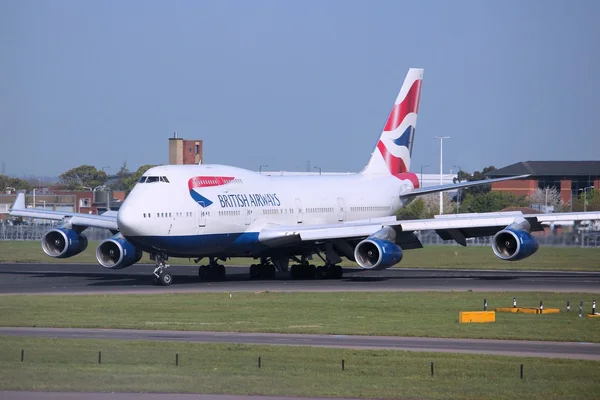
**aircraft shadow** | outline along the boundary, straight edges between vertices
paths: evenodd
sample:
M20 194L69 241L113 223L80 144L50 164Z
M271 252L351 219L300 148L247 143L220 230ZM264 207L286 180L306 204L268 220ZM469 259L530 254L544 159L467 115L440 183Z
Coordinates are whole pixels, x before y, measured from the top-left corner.
M339 280L324 280L306 279L301 282L332 282L350 282L421 281L431 282L464 279L475 281L511 281L519 279L547 279L566 280L576 278L581 280L582 275L565 273L558 274L548 273L530 273L522 274L517 271L513 274L509 272L494 273L489 271L462 272L428 270L420 272L414 270L406 271L399 270L383 271L366 271L359 273L354 269L345 269L346 276ZM14 275L53 280L52 286L61 286L65 289L87 287L154 287L151 267L142 273L129 273L125 271L88 272L84 271L24 271L0 269L0 276L5 275L3 279L5 287L15 287L37 286L32 282L25 282L20 277L19 282L11 282L10 275ZM255 282L259 283L295 281L289 275L278 273L273 279L257 280L250 280L247 269L237 267L228 269L225 281L200 280L198 276L192 275L187 267L173 267L171 272L174 277L172 286L179 287L188 285L195 287L226 282L233 283L244 283Z

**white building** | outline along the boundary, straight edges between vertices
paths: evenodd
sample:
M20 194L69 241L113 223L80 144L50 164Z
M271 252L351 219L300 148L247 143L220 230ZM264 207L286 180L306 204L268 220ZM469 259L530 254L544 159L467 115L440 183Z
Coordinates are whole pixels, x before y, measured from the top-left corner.
M354 174L351 172L340 173L338 172L302 172L280 171L264 171L260 172L264 175L277 176L309 175L313 176L322 174L323 175L343 175ZM420 181L422 187L426 187L431 186L440 185L440 174L423 174L421 179L421 174L417 172L416 174ZM442 184L452 184L454 179L457 178L457 174L442 174Z

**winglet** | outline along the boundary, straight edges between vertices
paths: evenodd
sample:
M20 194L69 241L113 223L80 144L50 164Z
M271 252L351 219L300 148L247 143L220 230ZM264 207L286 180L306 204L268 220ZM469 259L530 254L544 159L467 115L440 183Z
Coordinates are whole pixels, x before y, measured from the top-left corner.
M17 210L22 210L26 209L25 200L25 193L21 192L19 193L18 193L14 203L10 211Z

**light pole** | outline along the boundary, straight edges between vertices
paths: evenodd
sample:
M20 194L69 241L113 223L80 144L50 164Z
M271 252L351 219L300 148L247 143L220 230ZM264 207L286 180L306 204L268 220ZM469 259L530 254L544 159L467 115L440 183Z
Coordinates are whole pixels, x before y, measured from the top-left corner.
M456 214L458 214L459 213L460 203L461 198L460 200L461 188L457 189L457 205ZM461 167L456 165L453 165L453 168L458 168L457 179L457 180L460 184L460 177Z
M35 210L36 206L36 188L34 188L33 191L33 207Z
M448 139L451 137L447 136L435 136L434 139L439 139L440 141L440 185L443 185L443 141L444 139ZM443 213L443 192L440 192L440 215L444 214Z
M268 167L268 165L260 165L259 168L259 174L262 174L262 168L264 167Z
M584 212L586 212L587 200L586 196L587 192L587 189L594 189L594 186L589 186L581 189L578 189L578 191L583 191L584 197Z
M314 166L314 168L319 170L319 175L323 174L322 173L322 171L321 167L318 166Z
M425 165L421 165L420 168L420 183L421 187L423 186L422 181L423 183L423 169L424 167L428 167L431 165L427 164Z

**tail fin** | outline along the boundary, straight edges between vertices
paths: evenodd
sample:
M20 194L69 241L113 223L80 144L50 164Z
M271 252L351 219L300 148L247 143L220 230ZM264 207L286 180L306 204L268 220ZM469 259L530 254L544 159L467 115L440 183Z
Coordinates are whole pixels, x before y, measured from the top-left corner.
M424 69L411 68L408 72L375 148L367 165L361 173L366 174L390 174L395 175L409 171L420 96Z

